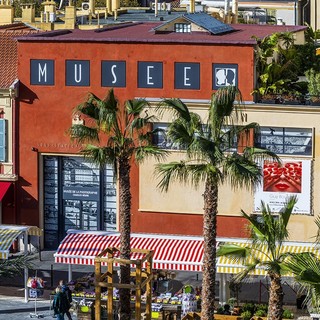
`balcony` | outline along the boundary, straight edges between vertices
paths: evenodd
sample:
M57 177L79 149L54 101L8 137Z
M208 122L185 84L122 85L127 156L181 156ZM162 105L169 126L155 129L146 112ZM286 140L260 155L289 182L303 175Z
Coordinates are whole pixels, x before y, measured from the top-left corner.
M263 96L262 96L256 101L257 103L270 104L294 105L305 105L316 106L320 106L320 96L305 95L301 95L279 94L268 94Z

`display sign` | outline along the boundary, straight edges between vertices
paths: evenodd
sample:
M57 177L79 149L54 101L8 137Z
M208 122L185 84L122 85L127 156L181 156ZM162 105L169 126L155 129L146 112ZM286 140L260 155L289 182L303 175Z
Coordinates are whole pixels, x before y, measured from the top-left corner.
M236 64L213 64L213 89L216 90L220 88L220 87L231 86L238 86L238 65Z
M200 64L198 63L175 63L175 89L192 89L196 90L200 89Z
M33 85L54 85L54 61L52 60L31 60L30 63L30 73L31 77L30 82Z
M163 66L162 62L138 62L138 87L141 88L163 88Z
M298 214L311 214L311 160L287 160L287 159L281 163L264 161L263 168L263 180L260 186L256 189L254 198L255 212L260 212L261 202L262 200L266 204L268 204L272 212L277 213L283 208L288 198L292 195L296 195L298 200L293 210L293 213Z
M126 62L124 61L102 61L101 66L101 83L102 87L125 87L126 85Z
M200 90L200 63L196 62L174 62L174 88L179 89ZM137 88L163 88L163 81L164 75L163 66L164 62L141 61L137 61ZM104 60L101 63L101 87L126 87L126 82L127 70L126 61ZM65 60L65 80L66 86L90 86L90 60ZM238 86L238 64L212 64L212 88L215 90L225 86ZM54 60L42 60L32 59L30 69L31 78L30 83L33 85L54 85L55 75L54 64Z
M68 187L63 187L63 199L68 200L81 200L98 201L99 199L99 188L73 187Z
M67 60L66 63L66 86L89 86L90 84L90 61L84 60Z

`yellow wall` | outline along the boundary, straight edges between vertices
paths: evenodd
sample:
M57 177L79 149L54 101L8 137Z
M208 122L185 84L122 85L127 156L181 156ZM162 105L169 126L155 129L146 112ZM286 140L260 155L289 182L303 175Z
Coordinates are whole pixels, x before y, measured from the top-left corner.
M203 208L203 204L202 193L204 189L203 184L197 190L189 185L182 185L178 183L173 183L168 193L161 193L157 187L158 180L156 178L154 170L155 160L148 160L140 166L139 186L140 191L139 200L140 198L139 208L141 211L202 214ZM308 107L268 105L270 106L254 105L246 106L247 122L258 122L261 126L314 128L314 133L313 142L319 141L320 135L320 108ZM314 222L315 217L320 213L319 195L320 191L320 179L317 179L320 172L320 143L315 144L313 152L314 158L311 181L313 193L311 208L314 215L293 215L289 226L290 234L290 240L295 241L314 241L313 237L316 235L316 226ZM253 192L245 190L240 190L232 191L229 187L224 185L219 190L219 215L239 216L241 208L248 213L252 212L254 200ZM174 150L164 162L175 161L183 159L183 153ZM198 110L200 115L204 116L206 108L204 104L198 105L190 105L194 110ZM170 119L170 115L164 115L160 122L168 122ZM295 157L298 159L312 159L312 157ZM290 159L295 158L290 155Z

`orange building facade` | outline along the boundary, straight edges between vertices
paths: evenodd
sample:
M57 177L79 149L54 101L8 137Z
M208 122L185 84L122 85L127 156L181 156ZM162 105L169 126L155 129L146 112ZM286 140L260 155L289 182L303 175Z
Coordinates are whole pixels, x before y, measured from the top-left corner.
M18 153L19 179L17 185L17 200L18 223L39 226L45 230L44 247L56 248L68 229L99 230L118 230L117 205L117 186L113 182L113 173L110 167L100 171L87 161L78 156L79 147L73 143L67 133L68 128L82 119L73 117L73 109L85 99L89 91L103 99L112 86L119 101L141 97L146 98L154 105L162 98L181 98L202 112L217 87L232 84L238 85L248 106L253 103L252 91L255 86L256 77L254 52L256 43L250 36L264 37L277 31L283 31L283 26L233 26L233 31L217 35L200 29L190 33L156 32L160 23L135 23L98 31L56 31L18 39L20 89L18 105L19 132ZM149 203L157 192L156 183L144 178L144 168L133 163L131 176L132 198L132 232L192 235L202 235L202 209L183 207L184 200L177 198L182 204L176 210ZM226 207L218 217L218 235L222 237L245 237L243 220L239 215L240 207L234 212L234 206ZM285 27L292 32L303 33L303 27ZM233 70L232 77L228 79L229 68ZM173 194L160 196L168 200ZM146 165L150 176L151 162ZM186 198L192 198L192 194L185 194ZM226 203L231 199L222 198Z

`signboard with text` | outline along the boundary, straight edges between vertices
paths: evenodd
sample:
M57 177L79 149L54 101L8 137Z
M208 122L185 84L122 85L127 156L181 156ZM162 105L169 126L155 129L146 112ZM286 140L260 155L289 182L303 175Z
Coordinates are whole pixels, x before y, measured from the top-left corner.
M69 186L71 187L63 187L63 199L67 200L71 200L98 201L99 199L99 188L95 188L77 187L73 187Z
M266 204L268 204L273 213L277 213L281 210L290 196L297 195L298 201L292 213L299 214L311 214L311 160L291 160L287 159L281 163L264 161L263 168L263 180L260 186L256 189L254 199L254 212L260 212L261 202L262 200Z

